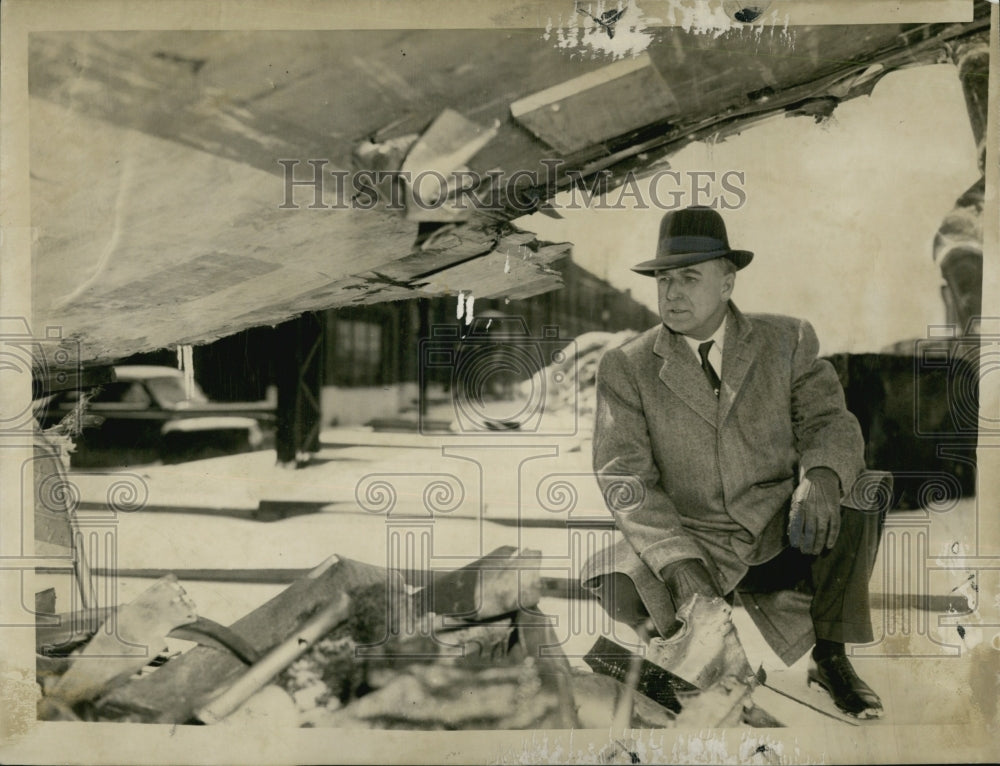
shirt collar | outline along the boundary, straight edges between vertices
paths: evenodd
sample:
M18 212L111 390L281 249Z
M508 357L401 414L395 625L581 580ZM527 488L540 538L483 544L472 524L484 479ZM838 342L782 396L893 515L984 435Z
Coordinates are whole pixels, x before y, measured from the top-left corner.
M698 340L686 335L685 334L684 339L696 355L698 355L698 349L700 345L710 340L713 341L713 348L717 348L720 354L723 352L725 331L726 326L729 321L729 317L727 312L727 316L710 338L703 340Z

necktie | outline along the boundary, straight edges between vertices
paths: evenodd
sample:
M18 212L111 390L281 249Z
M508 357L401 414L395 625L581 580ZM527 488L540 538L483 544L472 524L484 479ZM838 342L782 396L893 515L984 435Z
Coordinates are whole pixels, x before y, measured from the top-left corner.
M709 340L699 345L698 349L701 360L701 366L717 398L719 396L721 381L711 364L708 358L709 351L714 341Z

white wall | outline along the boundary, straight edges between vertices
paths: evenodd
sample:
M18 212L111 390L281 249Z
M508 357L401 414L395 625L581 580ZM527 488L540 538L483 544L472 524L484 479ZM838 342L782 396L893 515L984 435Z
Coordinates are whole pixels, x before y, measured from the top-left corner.
M418 396L418 387L416 383L410 382L382 386L347 388L332 386L324 386L321 395L322 423L325 428L331 425L361 425L376 417L390 417L398 414L402 409L413 407L412 403Z

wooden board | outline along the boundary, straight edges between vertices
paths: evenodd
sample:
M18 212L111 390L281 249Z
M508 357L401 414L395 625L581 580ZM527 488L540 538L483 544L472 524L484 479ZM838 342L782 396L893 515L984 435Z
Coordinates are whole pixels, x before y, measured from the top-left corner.
M765 685L757 687L752 694L754 702L787 727L824 726L833 726L840 727L848 724L838 717L829 715L809 706L786 694L777 691Z
M790 671L776 671L769 673L766 685L771 691L784 697L799 706L801 714L812 720L818 715L822 716L829 722L836 721L842 724L854 726L877 724L878 720L862 721L842 713L836 707L828 693L816 687L808 688L804 672ZM794 726L798 722L794 721L787 724ZM775 711L769 711L776 715Z
M198 646L150 674L116 689L100 701L100 715L124 720L163 723L183 723L189 720L193 712L218 690L233 681L246 671L246 666L234 655L206 646ZM277 596L231 625L232 630L243 637L258 651L265 652L285 639L318 609L336 595L360 587L386 582L387 572L384 568L342 559L316 578L298 580Z

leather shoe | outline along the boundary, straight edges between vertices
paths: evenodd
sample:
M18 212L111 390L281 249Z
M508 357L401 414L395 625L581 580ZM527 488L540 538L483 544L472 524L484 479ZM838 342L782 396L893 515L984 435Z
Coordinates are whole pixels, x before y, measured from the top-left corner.
M809 687L816 684L828 692L839 710L848 715L861 719L880 718L883 713L883 707L879 697L855 672L846 655L840 653L818 660L811 658L807 675Z

